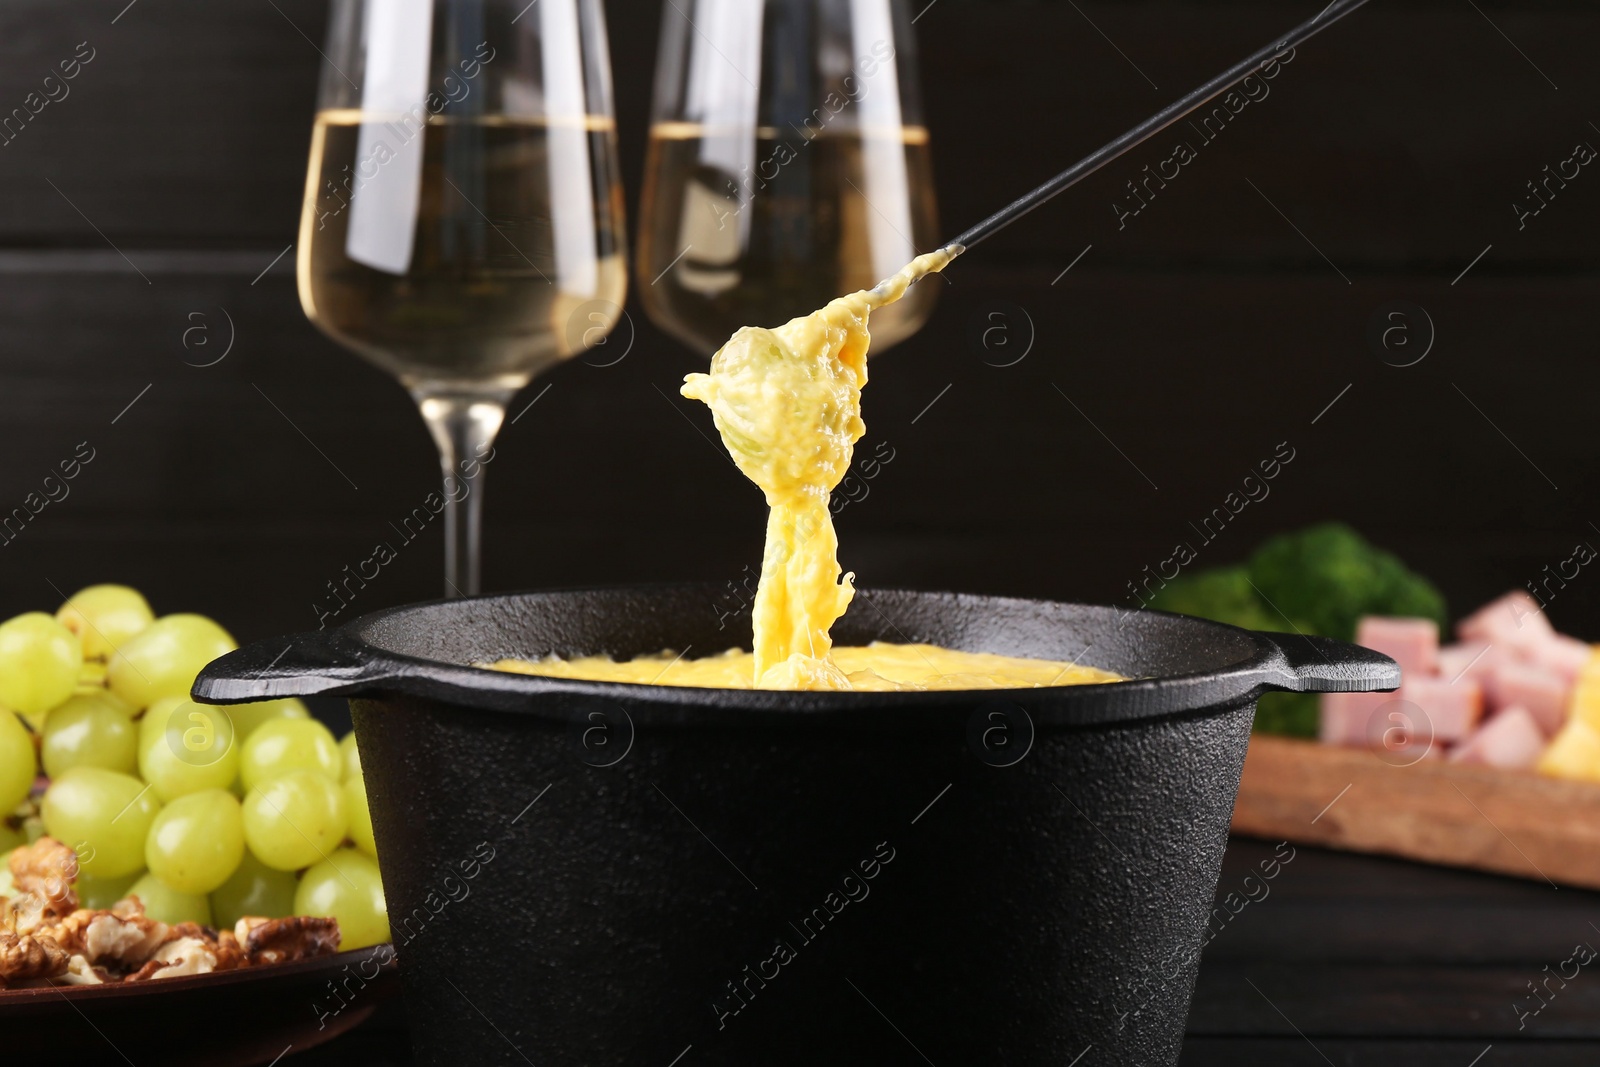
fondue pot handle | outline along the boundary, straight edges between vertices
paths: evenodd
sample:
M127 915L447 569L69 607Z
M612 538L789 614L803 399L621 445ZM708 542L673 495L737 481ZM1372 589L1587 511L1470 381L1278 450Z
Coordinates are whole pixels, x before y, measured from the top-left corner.
M1401 684L1401 670L1397 663L1388 656L1352 643L1314 635L1256 632L1257 636L1277 652L1279 662L1266 664L1265 689L1295 692L1369 692L1394 690Z
M205 703L225 704L268 700L277 698L342 693L393 674L393 666L378 661L358 643L336 631L325 630L295 634L257 642L218 658L201 671L191 691L194 698Z

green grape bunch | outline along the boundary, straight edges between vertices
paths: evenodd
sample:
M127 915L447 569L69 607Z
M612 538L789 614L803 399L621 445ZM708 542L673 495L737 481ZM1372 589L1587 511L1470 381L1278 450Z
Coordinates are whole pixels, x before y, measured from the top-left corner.
M182 613L157 617L140 592L119 584L80 589L53 613L29 612L0 623L0 872L9 851L47 834L74 849L79 865L78 895L84 907L108 908L127 895L137 895L153 919L230 927L242 917L329 916L338 920L344 950L388 942L390 934L367 795L355 735L337 738L297 700L282 699L225 708L197 703L188 696L195 677L210 661L238 647L228 630L204 615Z

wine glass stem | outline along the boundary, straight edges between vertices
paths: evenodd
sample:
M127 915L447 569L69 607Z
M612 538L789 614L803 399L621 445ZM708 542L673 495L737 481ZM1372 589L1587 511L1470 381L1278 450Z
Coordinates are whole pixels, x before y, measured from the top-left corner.
M437 445L440 456L443 481L445 544L445 597L477 595L480 591L481 567L481 533L483 482L486 465L494 458L492 444L504 418L508 394L499 393L467 395L417 391L416 401Z

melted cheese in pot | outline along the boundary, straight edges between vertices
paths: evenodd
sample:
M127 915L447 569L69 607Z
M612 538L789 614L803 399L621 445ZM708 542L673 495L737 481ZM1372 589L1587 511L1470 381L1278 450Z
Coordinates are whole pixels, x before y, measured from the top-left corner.
M895 644L876 642L864 647L840 646L831 650L829 667L843 676L846 688L857 691L1023 688L1118 681L1119 676L1095 668L1053 661L957 651L926 644ZM754 653L733 648L721 654L691 660L667 651L620 662L599 655L565 660L555 656L536 661L503 660L492 665L498 670L556 677L706 688L794 688L756 682Z
M872 310L898 300L912 283L943 268L963 249L953 245L922 256L874 288L838 298L817 311L773 329L742 327L712 358L710 372L687 375L682 394L707 403L723 441L739 469L764 493L769 510L761 575L753 607L753 652L734 651L690 661L667 652L619 663L602 656L495 663L497 669L558 677L714 688L837 690L959 689L1011 688L1116 681L1115 674L1073 664L950 650L929 645L875 643L867 647L833 648L829 631L854 598L853 574L841 573L829 498L850 467L854 445L864 434L859 397L867 380L868 320Z

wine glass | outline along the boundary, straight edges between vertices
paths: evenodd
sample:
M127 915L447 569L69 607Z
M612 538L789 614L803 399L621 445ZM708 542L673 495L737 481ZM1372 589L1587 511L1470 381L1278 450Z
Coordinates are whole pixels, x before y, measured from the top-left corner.
M297 252L297 285L305 314L322 332L398 377L415 399L438 446L445 482L446 597L479 592L482 477L510 397L535 375L602 340L620 316L626 289L625 244L605 23L600 0L332 0Z
M642 202L637 277L645 310L659 326L709 356L741 325L776 325L814 310L843 293L870 287L938 243L928 132L923 123L911 23L904 0L665 0ZM917 285L901 301L873 312L874 353L912 335L930 315L938 287Z

